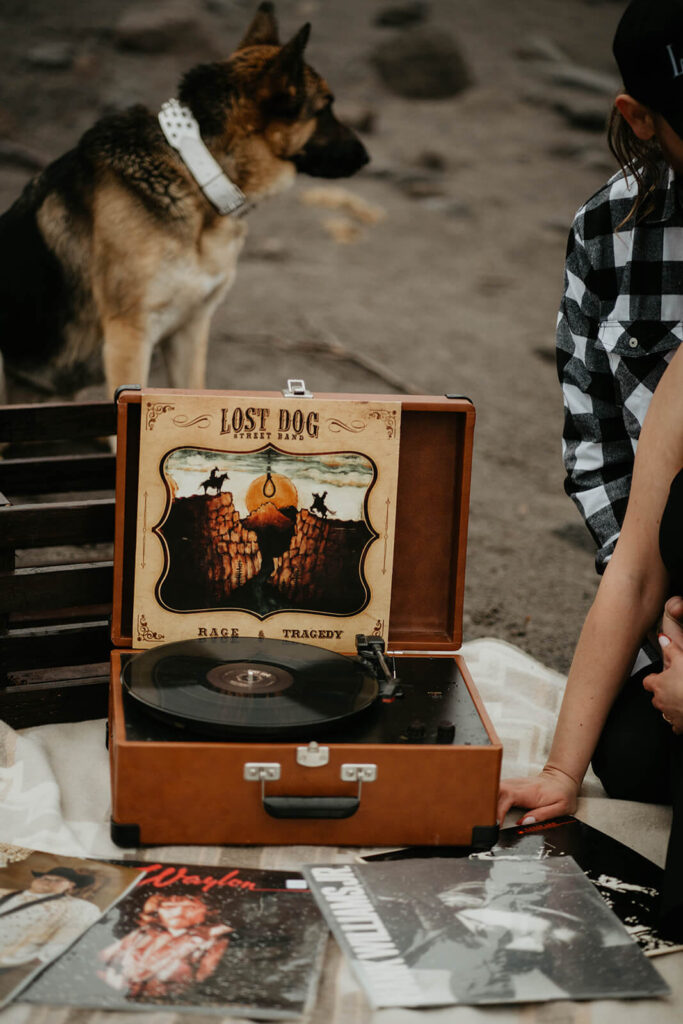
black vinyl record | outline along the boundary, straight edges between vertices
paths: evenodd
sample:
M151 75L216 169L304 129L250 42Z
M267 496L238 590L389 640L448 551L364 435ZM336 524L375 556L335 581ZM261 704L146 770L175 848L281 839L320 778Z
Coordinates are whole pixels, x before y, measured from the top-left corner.
M378 683L371 671L359 661L318 647L294 642L245 637L241 638L204 638L174 642L136 655L123 667L122 680L127 692L151 714L175 725L226 738L275 738L289 736L310 736L359 714L375 702L379 691Z

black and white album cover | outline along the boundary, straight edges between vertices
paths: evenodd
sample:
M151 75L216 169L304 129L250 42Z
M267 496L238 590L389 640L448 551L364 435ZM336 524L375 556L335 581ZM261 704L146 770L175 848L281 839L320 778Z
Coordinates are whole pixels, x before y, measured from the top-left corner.
M629 933L647 956L654 956L683 949L683 945L662 937L658 932L656 924L658 903L664 875L663 869L628 846L572 816L566 816L535 824L515 826L501 831L498 842L488 853L474 856L525 857L571 856L592 882L604 900L618 916Z
M668 995L668 986L637 946L582 872L570 858L542 858L440 859L316 866L304 868L313 893L373 1007L504 1003L563 999L638 998Z
M683 949L682 945L661 936L656 928L657 910L664 873L662 868L619 841L572 816L562 816L547 821L503 829L495 846L486 853L471 854L469 848L407 848L362 858L370 862L379 859L395 860L427 856L528 857L571 856L596 887L603 899L619 918L631 936L648 957Z
M28 1002L123 1010L169 1007L262 1019L292 1018L308 1012L315 995L328 930L303 879L298 873L237 868L150 864L141 866L137 886L113 908L53 966L40 976L22 997Z

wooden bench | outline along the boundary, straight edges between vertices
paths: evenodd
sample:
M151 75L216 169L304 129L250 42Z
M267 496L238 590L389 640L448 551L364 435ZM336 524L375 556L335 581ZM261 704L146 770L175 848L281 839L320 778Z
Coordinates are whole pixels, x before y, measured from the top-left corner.
M51 722L77 721L106 715L110 643L109 617L112 599L115 457L101 440L115 433L114 403L104 402L0 406L0 695L0 718L16 729Z

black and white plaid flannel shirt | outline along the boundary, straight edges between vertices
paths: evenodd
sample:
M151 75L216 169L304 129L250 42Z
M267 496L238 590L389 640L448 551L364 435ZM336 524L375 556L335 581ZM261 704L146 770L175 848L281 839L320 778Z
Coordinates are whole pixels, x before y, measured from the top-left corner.
M565 286L557 327L557 364L564 397L565 414L563 454L566 471L565 489L577 505L598 546L595 565L601 574L613 552L626 509L638 436L655 387L683 337L683 193L672 171L663 165L652 212L634 224L632 219L619 229L637 194L636 182L619 172L578 210L568 239ZM637 655L634 672L653 662L658 655L649 644Z

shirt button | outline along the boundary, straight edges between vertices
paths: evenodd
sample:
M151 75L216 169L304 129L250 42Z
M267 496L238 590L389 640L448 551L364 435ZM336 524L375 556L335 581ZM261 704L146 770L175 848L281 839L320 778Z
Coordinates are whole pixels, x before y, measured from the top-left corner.
M633 337L630 337L628 343L630 348L634 349L637 348L639 343L637 338Z

